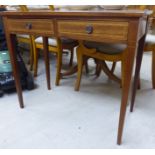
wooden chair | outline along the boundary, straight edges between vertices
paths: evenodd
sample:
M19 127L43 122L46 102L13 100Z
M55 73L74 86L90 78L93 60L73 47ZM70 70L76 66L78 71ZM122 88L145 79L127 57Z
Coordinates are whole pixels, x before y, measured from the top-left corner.
M76 79L75 90L78 91L79 91L80 83L81 79L82 71L84 60L85 57L91 57L102 62L108 61L115 62L121 61L122 69L122 78L121 82L122 88L122 95L119 121L118 134L117 144L120 144L121 142L121 134L123 130L124 118L126 110L126 105L124 105L124 102L126 102L128 98L129 89L131 80L132 69L132 65L134 60L134 54L133 50L137 49L129 47L129 49L126 44L111 44L105 43L85 42L80 42L80 43L77 49L77 54L78 68L77 81ZM104 69L108 70L108 68L104 67ZM143 41L143 40L144 39L140 40Z
M151 51L152 53L152 88L155 89L155 34L147 34L145 42L144 51L144 52L148 52ZM134 103L135 99L135 95L132 95L131 103L130 107L130 111L133 112L134 105L135 101ZM134 87L133 90L134 92L136 91ZM132 93L134 94L136 93ZM140 83L139 84L140 86Z
M57 70L56 81L56 85L59 85L60 75L62 56L61 52L62 53L61 49L64 50L64 49L70 51L71 55L70 57L69 66L72 66L73 62L74 53L74 49L78 44L78 42L72 39L65 38L61 38L61 42L59 41L55 38L49 38L48 41L49 47L48 45L48 50L53 53L56 53L57 55ZM42 37L37 37L33 42L33 46L34 62L34 76L37 76L38 66L38 51L39 49L43 49L43 41ZM54 6L50 5L49 6L50 10L52 11L54 10Z
M30 70L33 70L34 57L33 48L34 50L33 45L34 40L35 42L35 37L30 35L20 34L17 35L17 40L19 44L21 43L25 43L29 45L30 47L30 57L29 61L30 65ZM30 10L26 5L15 5L14 8L16 10L26 12L33 10L34 8L37 9L33 6L34 7ZM55 7L52 5L50 5L49 8L52 9ZM45 8L48 9L48 7Z
M149 51L153 52L152 53L152 86L154 90L155 88L155 34L148 34L146 37L146 41L144 49L144 51L148 52Z
M149 30L147 35L146 38L146 43L144 48L144 52L150 52L151 50L152 54L152 88L155 89L155 13L153 13L153 15L150 19L150 23L148 29ZM155 10L155 6L138 5L131 5L133 6L128 6L128 9L138 9L142 10L146 9ZM97 63L96 71L96 75L99 76L101 72L101 68L100 64ZM111 74L113 74L117 63L115 62L113 62L112 67L110 70ZM140 79L139 82L138 88L140 88Z
M58 54L57 55L57 69L56 80L55 84L58 85L61 77L60 78L60 73L62 61L62 51L60 51L64 49L70 51L71 55L70 57L69 66L72 66L73 62L74 52L74 46L75 48L78 44L78 42L74 40L66 38L61 38L61 41L57 41L59 40L55 38L48 38L48 45L49 43L48 49L50 52ZM43 49L43 41L42 37L34 36L30 36L32 48L32 61L34 72L34 76L37 76L38 66L38 51L39 49ZM23 5L19 7L21 7L22 11L30 11L26 5ZM54 10L54 6L53 5L49 5L49 9L52 11ZM21 41L21 38L17 40Z
M59 53L63 53L62 52L60 48L60 46L61 46L62 50L66 50L70 51L71 55L70 57L69 66L72 66L73 62L74 53L74 49L78 44L78 42L72 39L65 38L61 38L61 42L57 42L59 41L55 38L48 38L48 45L49 43L48 49L50 52L58 54L57 55L57 61L59 60ZM42 37L39 37L35 39L34 45L33 48L34 46L33 52L34 50L34 76L37 76L38 66L38 51L39 49L43 49L43 42ZM58 64L60 63L57 63L57 67L59 66ZM60 58L61 62L62 60L62 58ZM62 44L60 45L58 44Z
M152 17L150 19L150 24L148 29L148 33L146 37L144 49L144 52L148 52L151 51L152 53L152 88L155 89L155 6L149 6L148 10L149 9L150 9L154 11Z
M30 70L34 69L33 68L33 45L34 37L30 35L19 34L18 33L17 38L18 43L25 43L29 45L30 47L30 60L29 58L30 66ZM19 5L19 9L24 12L27 12L28 10L29 9L25 6L27 5Z
M148 34L147 34L145 42L146 42L144 48L144 52L150 52L151 50L152 54L152 88L155 89L155 6L151 6L141 5L142 6L136 5L138 6L129 6L129 10L131 7L131 9L133 8L142 10L147 9L154 10L154 12L150 18L149 21L150 22L148 26ZM116 66L116 63L114 63L112 69L112 71L113 73ZM140 79L139 82L138 88L140 88Z
M147 6L148 5L143 5L139 6L129 6L129 10L131 7L131 9L135 8L133 9L141 9L139 10L149 9L154 11L152 15L149 20L148 30L148 34L146 36L144 50L144 52L150 52L151 50L152 54L152 74L151 72L152 76L152 88L155 89L155 6L151 5ZM130 111L133 112L134 105L135 95L132 95L131 103L130 107ZM134 89L139 88L140 88L140 79L139 77L139 81L138 85L133 87L133 92L137 91ZM116 62L114 62L111 70L111 75L114 71L116 66ZM99 68L97 72L99 76L99 74L101 69ZM134 92L133 94L135 94ZM140 75L139 76L140 78Z
M155 17L155 12L152 17L150 19L150 24L148 26L148 30L149 30L147 35L146 36L145 44L144 48L144 52L147 52L152 51L152 88L155 89L155 19L154 21ZM102 70L104 67L104 71L109 77L110 78L118 82L119 82L119 81L118 77L115 77L114 72L116 65L117 61L113 62L112 67L110 70L109 68L105 62L104 60L102 63L97 62L96 73L97 76L99 76L101 72L101 68ZM129 6L129 10L131 7L131 9L135 8L133 9L139 9L143 10L146 9L155 10L155 6L147 6L143 5L141 6ZM132 97L132 100L130 108L131 113L133 110L135 97L136 96ZM139 83L137 87L138 88L140 88L140 81L139 79ZM153 33L150 34L150 28ZM120 51L123 53L125 53L125 51ZM123 77L123 72L122 74L122 79ZM113 49L116 50L118 49ZM133 91L135 91L134 89Z
M116 62L121 61L122 67L122 77L123 77L125 76L124 66L127 55L128 54L127 49L125 44L111 44L94 42L90 42L86 41L88 42L80 42L80 44L77 49L77 53L78 69L78 73L76 82L75 86L75 90L78 91L80 86L81 77L82 73L82 70L85 58L90 57L90 58L94 58L96 61L108 76L113 80L120 83L121 85L121 81L123 86L123 78L122 81L110 71L105 62L106 61Z
M148 27L148 34L146 36L144 50L144 52L152 51L152 86L154 90L155 88L155 6L153 5L148 5L150 6L146 6L142 9L146 9L146 8L154 11L149 21L150 21L150 25ZM132 98L131 99L130 112L133 112L134 105L135 101L136 87L135 85L133 88ZM136 81L135 84L136 85L138 85Z

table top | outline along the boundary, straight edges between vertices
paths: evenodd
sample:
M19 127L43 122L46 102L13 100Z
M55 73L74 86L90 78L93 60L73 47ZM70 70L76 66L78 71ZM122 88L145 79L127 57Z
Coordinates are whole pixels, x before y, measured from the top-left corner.
M68 17L72 16L76 17L80 16L81 17L123 17L134 18L138 18L144 16L151 15L152 13L152 11L150 10L143 10L145 11L137 10L99 10L83 11L79 10L69 11L61 11L39 10L40 11L37 10L28 12L16 11L8 11L0 12L0 15L3 16L10 16L8 17L15 16L23 16L23 15L28 17L33 15L37 17L38 16L42 17L44 16L48 17L51 16L60 17L58 16L64 17L62 16Z

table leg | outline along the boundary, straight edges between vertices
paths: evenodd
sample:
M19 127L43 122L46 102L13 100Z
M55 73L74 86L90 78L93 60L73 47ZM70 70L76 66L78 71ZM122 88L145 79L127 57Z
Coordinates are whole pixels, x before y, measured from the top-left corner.
M46 72L47 86L48 90L52 89L51 88L50 81L50 69L49 58L48 43L48 37L43 37L43 49L44 57Z
M122 95L121 104L120 113L119 122L118 131L117 144L119 144L120 146L122 139L123 129L124 125L126 110L128 99L131 82L132 72L134 62L134 58L136 49L136 47L128 47L127 51L125 52L127 52L124 57L122 61Z
M17 46L16 35L14 34L7 34L7 43L10 55L11 64L12 64L14 78L16 87L16 92L17 90L18 97L20 108L24 108L23 98L22 93L22 89L20 79L19 70L17 62Z
M137 50L136 65L134 79L133 83L132 92L131 103L130 108L130 112L134 111L133 110L135 99L137 87L138 87L139 79L140 70L142 61L143 53L145 38L145 34L139 41L138 52Z

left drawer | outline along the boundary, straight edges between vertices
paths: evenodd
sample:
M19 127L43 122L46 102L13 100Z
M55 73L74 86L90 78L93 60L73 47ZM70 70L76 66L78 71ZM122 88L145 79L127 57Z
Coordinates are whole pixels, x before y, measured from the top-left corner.
M46 35L50 35L54 34L54 25L52 20L42 19L8 19L7 22L7 29L12 33L24 33L36 35L42 35L42 36Z

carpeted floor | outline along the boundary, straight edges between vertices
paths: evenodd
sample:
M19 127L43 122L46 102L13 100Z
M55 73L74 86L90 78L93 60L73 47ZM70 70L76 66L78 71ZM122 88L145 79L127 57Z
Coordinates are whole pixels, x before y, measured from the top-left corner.
M61 80L60 86L55 86L55 57L51 55L51 77L52 89L51 91L47 90L45 73L44 64L42 59L39 60L39 65L38 76L35 80L36 85L36 89L32 91L23 90L25 109L20 109L18 105L18 101L16 93L6 94L0 101L0 148L78 148L102 148L100 149L109 148L155 148L155 131L154 133L155 125L155 101L154 103L155 95L155 90L152 89L151 82L151 54L145 54L141 72L141 90L138 89L135 109L133 113L129 113L129 107L128 105L122 144L121 146L116 145L118 121L120 106L121 90L118 84L109 80L103 73L97 80L93 75L94 69L94 65L92 61L89 61L90 71L90 75L83 74L81 86L79 93L74 91L74 85L76 77L76 74L70 77ZM65 69L68 60L68 56L64 54L64 59ZM120 65L118 65L116 71L119 76L120 73Z

